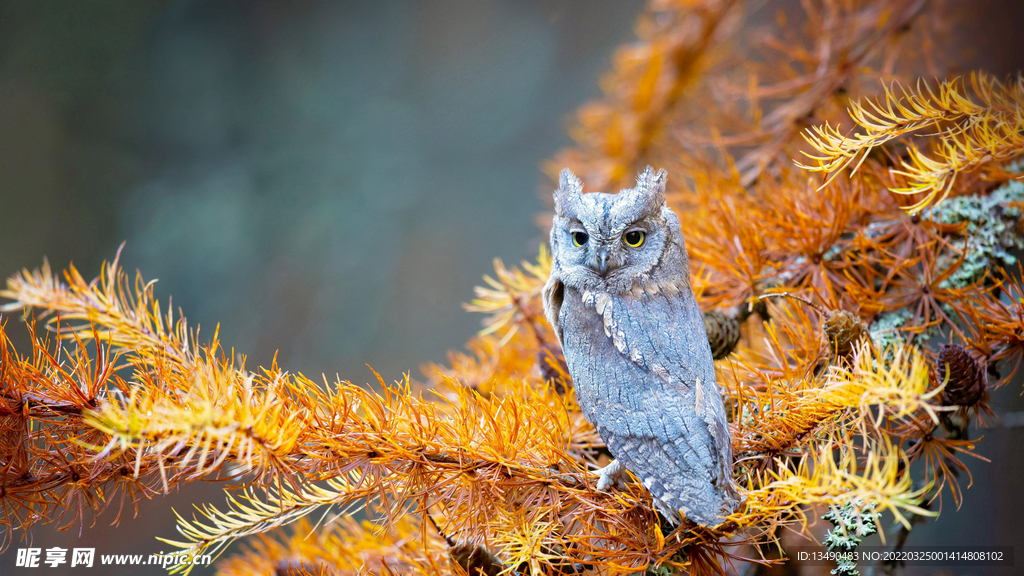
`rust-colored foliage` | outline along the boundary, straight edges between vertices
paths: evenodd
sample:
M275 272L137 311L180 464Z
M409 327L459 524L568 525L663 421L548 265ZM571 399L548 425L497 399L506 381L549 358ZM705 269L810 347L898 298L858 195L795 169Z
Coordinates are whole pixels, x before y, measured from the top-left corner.
M927 130L938 139L930 155L911 144L893 174L907 178L907 186L890 189L900 194L925 196L908 208L916 212L934 202L943 200L953 189L957 175L987 168L998 171L1001 164L1024 153L1024 121L1020 107L1024 99L1024 79L1020 78L1005 85L984 73L975 73L967 80L958 78L939 84L936 90L921 80L913 93L899 86L885 90L884 98L857 103L850 110L854 121L863 131L847 136L827 124L817 128L807 139L820 155L808 154L813 162L807 169L836 174L855 161L857 168L872 149L906 135ZM970 98L965 84L969 84L975 98Z
M581 108L571 133L577 141L544 168L573 168L590 189L614 191L648 162L670 170L669 202L685 223L696 296L707 312L736 455L734 476L746 494L745 505L716 529L663 524L641 485L598 492L593 469L609 457L600 437L579 412L557 343L543 317L538 296L551 264L547 252L515 269L500 264L468 308L488 315L484 331L444 366L428 365L424 384L321 382L271 366L253 371L216 339L203 340L138 277L131 282L113 261L90 283L72 267L59 277L46 266L8 280L5 311L26 310L32 348L20 355L7 338L10 320L0 326L0 505L6 540L37 522L73 523L198 478L234 482L226 506L200 506L200 518L180 520L180 551L217 554L237 538L251 537L248 550L217 565L221 574L477 573L558 574L643 572L726 573L737 561L766 561L751 544L775 543L783 526L805 533L817 506L850 504L890 513L909 530L914 517L939 513L930 503L948 490L960 505L963 456L976 456L966 430L989 409L984 390L1004 384L1024 359L1024 289L1007 250L1024 247L1020 207L1024 191L1012 162L1021 152L1022 83L976 75L927 87L919 77L942 77L957 43L936 40L943 16L922 0L805 1L802 13L779 13L774 24L753 26L745 3L726 0L654 0L637 23L639 41L620 49L603 83L604 97ZM337 515L314 528L304 518L326 507ZM362 509L374 522L351 520Z
M429 576L446 571L448 564L443 541L436 534L423 537L416 522L409 516L403 516L383 529L345 517L332 520L327 528L316 529L306 520L297 521L286 534L278 538L262 534L252 540L241 554L217 563L218 574L226 576L251 576L257 574L356 576L369 573L420 576Z

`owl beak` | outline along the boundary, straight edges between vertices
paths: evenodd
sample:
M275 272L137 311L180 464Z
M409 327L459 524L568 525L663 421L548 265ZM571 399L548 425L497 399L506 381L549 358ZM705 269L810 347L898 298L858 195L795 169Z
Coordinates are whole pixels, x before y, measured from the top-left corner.
M598 272L602 276L606 276L608 269L608 252L606 247L603 247L598 250L597 255Z

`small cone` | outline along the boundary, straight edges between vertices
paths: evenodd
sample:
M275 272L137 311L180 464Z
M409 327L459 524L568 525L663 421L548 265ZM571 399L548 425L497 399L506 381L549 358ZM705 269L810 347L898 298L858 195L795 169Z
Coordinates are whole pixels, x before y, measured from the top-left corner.
M740 322L745 322L747 318L756 313L762 321L766 321L770 320L770 316L768 312L767 304L767 300L758 299L750 303L744 302L737 307L737 317Z
M987 370L977 359L973 358L965 348L958 344L941 346L936 365L936 372L940 383L946 381L948 373L948 381L943 392L944 401L946 405L957 405L967 407L976 406L984 397L987 386Z
M729 355L736 347L741 336L739 320L719 311L704 312L704 322L708 340L715 360L721 359Z
M555 347L542 345L537 354L536 360L542 379L546 381L553 381L556 392L563 395L569 386L568 368L563 355L561 348L556 346Z
M860 342L869 335L867 330L860 318L856 314L843 310L831 310L827 315L822 325L822 329L826 336L834 360L841 358L849 359Z
M484 547L467 542L450 546L449 551L450 562L458 565L468 574L472 576L497 576L506 568L504 564Z

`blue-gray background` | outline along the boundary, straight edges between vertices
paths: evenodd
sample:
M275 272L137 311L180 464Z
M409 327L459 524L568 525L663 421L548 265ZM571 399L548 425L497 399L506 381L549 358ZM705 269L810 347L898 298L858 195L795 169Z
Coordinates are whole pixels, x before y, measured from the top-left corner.
M284 368L367 380L367 363L392 379L462 343L479 324L479 317L459 311L494 256L513 261L534 255L542 239L533 217L540 211L538 162L566 143L565 119L582 101L597 94L597 79L615 46L630 38L639 2L486 2L468 1L430 3L366 2L23 2L7 7L0 36L0 178L3 207L1 276L40 263L44 254L60 269L72 260L88 276L126 240L124 264L160 281L158 291L209 332L220 322L222 341L265 365L277 349Z
M10 2L0 7L0 279L48 259L59 270L72 261L90 278L125 240L124 267L159 280L157 291L210 336L218 322L223 343L248 356L252 365L268 365L276 351L284 369L369 382L368 363L391 381L461 345L480 327L480 316L461 310L495 256L511 262L534 257L543 238L535 219L541 210L539 162L567 143L566 119L582 102L599 94L597 82L616 46L633 38L632 27L643 3L607 1L284 2L33 1ZM35 546L95 546L98 553L152 553L164 548L154 536L174 536L171 505L187 513L191 502L222 502L220 486L200 483L142 505L140 517L109 529L110 514L96 527L56 534L48 527L34 529ZM0 575L14 569L16 544L0 557ZM114 574L164 573L160 570L93 568ZM47 573L82 573L66 566Z
M496 256L510 262L533 257L543 239L534 218L543 208L538 163L564 145L567 115L598 92L597 81L616 45L630 40L640 1L537 1L349 2L26 0L0 3L0 278L39 264L45 255L58 270L72 261L90 278L125 240L124 265L159 281L158 291L210 335L218 322L223 343L249 356L252 365L268 364L277 350L283 368L367 382L370 364L391 381L459 346L479 327L479 317L460 309ZM941 522L917 527L911 543L1017 543L1022 531L1020 430L988 430L980 449L993 463L970 462L976 480L959 514L948 500ZM36 527L33 546L95 546L98 553L152 553L163 549L153 536L173 537L171 505L188 514L191 502L222 502L220 486L197 482L171 496L142 503L140 517L108 529L109 514L95 527L55 534L51 527ZM979 59L1004 74L1020 63L1016 51L995 52L992 38L1014 38L1016 18L999 17L977 22ZM95 568L93 574L162 574L159 568ZM13 568L16 544L0 557L0 574L29 572ZM39 568L49 574L90 572L67 568ZM956 568L956 574L1013 573ZM1017 392L1004 389L1001 398L1020 404Z

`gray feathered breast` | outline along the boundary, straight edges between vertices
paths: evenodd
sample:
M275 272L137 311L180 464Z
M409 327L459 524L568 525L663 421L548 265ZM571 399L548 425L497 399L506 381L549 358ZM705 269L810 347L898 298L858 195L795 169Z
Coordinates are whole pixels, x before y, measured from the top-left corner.
M704 329L703 316L690 287L685 249L676 216L664 203L664 173L647 169L634 189L615 195L580 195L580 182L565 171L556 198L556 219L552 234L553 270L544 292L545 310L560 339L577 398L585 417L594 425L614 456L641 480L666 515L678 522L679 513L702 525L713 526L735 510L742 500L731 477L732 451L724 407L716 384L711 352ZM644 246L621 245L624 233L639 229L649 241L649 254L644 254ZM613 261L611 265L596 266L596 261ZM587 254L588 244L598 255Z

